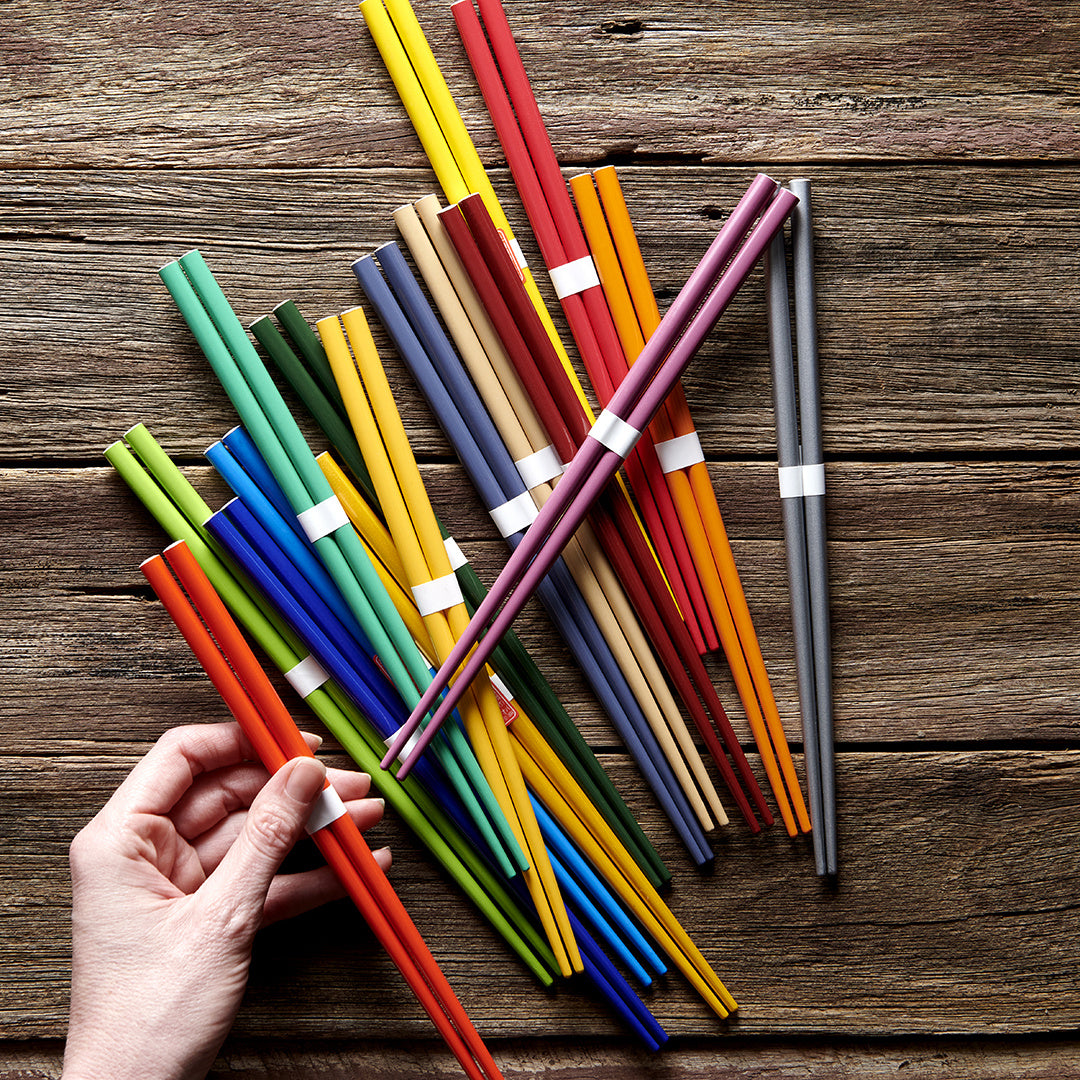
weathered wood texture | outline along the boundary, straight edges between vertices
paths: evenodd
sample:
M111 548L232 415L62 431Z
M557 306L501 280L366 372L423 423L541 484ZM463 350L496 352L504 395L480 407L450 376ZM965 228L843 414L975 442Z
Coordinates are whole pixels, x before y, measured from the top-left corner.
M1058 0L1019 0L988 6L971 0L804 4L711 3L603 0L555 7L513 0L506 7L554 143L564 161L584 162L629 155L702 161L828 161L840 159L1076 158L1079 32L1075 6ZM244 9L226 0L210 0L192 11L149 2L136 11L79 0L59 11L31 0L6 5L10 28L3 47L6 81L0 102L1 152L17 165L251 165L390 166L421 163L421 152L402 113L385 107L393 91L354 4L305 4L289 0ZM416 8L473 135L489 161L500 156L446 5L424 1Z
M840 814L844 869L838 890L823 889L811 870L804 841L793 843L777 828L755 839L736 827L717 839L716 872L698 875L680 852L654 807L642 796L621 754L601 758L676 874L667 900L741 1004L736 1023L719 1023L675 972L645 997L672 1035L699 1037L772 1034L867 1035L1074 1030L1080 1023L1080 910L1075 893L1080 755L1068 752L978 751L924 753L845 753L841 762ZM64 1021L67 903L63 880L67 836L77 830L88 808L103 801L134 760L123 748L46 754L4 759L20 780L1 793L4 876L20 883L5 900L6 932L0 946L0 967L8 973L0 1021L9 1037L55 1036ZM236 1034L248 1037L428 1038L429 1022L400 986L399 977L350 907L345 904L264 932ZM619 1026L587 991L543 992L393 821L372 830L373 843L389 842L395 851L394 884L475 1022L492 1037L618 1035Z
M397 236L389 215L396 206L432 191L433 178L421 171L141 172L111 171L7 173L17 204L3 213L0 272L23 314L0 341L0 377L10 434L0 452L9 461L97 459L100 449L136 421L149 424L173 451L196 455L236 420L158 278L157 268L195 246L201 249L245 323L291 296L312 321L361 302L350 262ZM1034 168L819 168L814 169L825 448L829 456L1075 454L1080 423L1080 375L1076 363L1076 312L1080 304L1080 181L1075 170ZM755 276L686 373L687 391L708 455L744 457L774 452L762 278ZM638 218L644 254L662 297L673 297L753 174L754 168L648 168L622 170L627 197ZM420 453L444 455L447 446L407 375L397 368L403 411ZM529 246L524 215L508 194L505 205Z
M1080 465L1074 462L904 464L841 462L830 466L831 563L837 735L846 744L1015 742L1068 744L1077 734L1076 705L1080 692L1075 643L1080 632L1080 553L1075 530L1080 492ZM10 716L0 740L9 752L32 753L43 739L76 750L152 737L162 724L186 717L193 694L204 708L212 707L215 694L156 603L150 604L137 564L163 547L165 536L107 466L81 469L11 469L0 472L3 504L20 526L0 535L0 564L9 619L3 640L10 693L0 695L0 715ZM761 462L726 462L713 468L722 507L731 506L728 527L783 714L796 741L799 726L784 565L773 468ZM486 580L492 581L506 550L472 500L461 496L468 486L456 465L430 465L425 471L436 507ZM590 740L611 747L616 738L566 654L552 639L543 613L531 607L517 625ZM711 670L733 720L745 734L740 706L723 662L710 656ZM207 466L187 470L212 507L223 501L222 486ZM111 724L101 724L98 698L112 702ZM153 696L158 702L149 716L143 705ZM79 693L89 683L94 696Z
M807 842L728 829L712 874L693 871L542 613L529 607L519 629L676 873L670 903L744 1006L737 1023L719 1025L675 975L648 998L676 1041L658 1058L637 1052L600 1002L574 988L542 993L394 820L376 830L395 850L394 881L510 1078L603 1076L1055 1078L1080 1077L1080 851L1076 641L1080 632L1080 375L1077 368L1080 30L1076 5L1046 0L882 4L506 3L557 152L567 171L616 162L662 304L670 300L754 172L811 176L815 193L843 872L835 890L813 878ZM246 322L290 296L312 320L359 302L349 261L394 237L390 211L436 186L355 5L201 3L197 9L12 0L0 36L0 394L0 776L0 1080L57 1077L67 998L67 842L146 747L166 727L223 710L136 570L164 538L100 458L103 446L144 420L214 504L224 494L200 456L236 419L155 275L161 263L199 246ZM460 1074L367 932L341 904L327 915L264 933L239 1027L213 1075L267 1079ZM797 748L796 701L774 469L761 277L754 278L687 373L686 384L779 700ZM439 511L489 581L504 553L410 379L390 360L396 392ZM540 262L444 3L415 6L532 264ZM709 666L741 733L744 720L722 662Z
M572 1061L538 1049L535 1044L494 1041L494 1050L506 1080L640 1080L663 1077L669 1080L788 1080L794 1076L854 1080L875 1080L899 1076L906 1080L1075 1080L1080 1074L1080 1052L1073 1040L932 1040L844 1041L827 1046L812 1042L750 1042L733 1037L717 1047L681 1039L678 1051L649 1059L629 1048L579 1040ZM407 1080L420 1076L433 1080L457 1079L461 1070L448 1053L428 1043L336 1043L331 1050L325 1041L302 1041L289 1048L241 1040L221 1056L208 1080ZM60 1080L63 1049L53 1042L17 1043L6 1050L7 1065L0 1063L0 1080Z

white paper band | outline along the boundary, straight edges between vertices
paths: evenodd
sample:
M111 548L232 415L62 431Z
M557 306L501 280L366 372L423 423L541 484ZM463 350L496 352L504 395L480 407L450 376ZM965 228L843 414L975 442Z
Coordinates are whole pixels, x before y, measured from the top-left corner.
M447 610L463 602L463 597L456 575L451 574L412 586L411 590L421 616L424 616Z
M823 462L815 465L802 465L802 475L803 495L807 497L825 494L825 470Z
M527 489L531 490L536 487L561 475L565 467L553 446L549 444L541 449L515 462L518 471Z
M697 431L692 432L655 444L655 448L662 470L665 474L688 468L704 462L705 458Z
M297 519L309 539L313 542L330 534L345 525L349 524L349 519L336 494L328 498L297 515Z
M419 740L423 730L419 728L405 741L395 760L399 760L410 755ZM394 741L397 736L396 731L384 740L388 748Z
M488 512L501 536L505 538L528 528L538 515L537 506L527 491Z
M527 269L527 262L522 249L516 238L511 237L507 240L507 244L513 254L519 268L522 272Z
M588 435L608 449L614 451L622 458L627 457L642 433L605 408L596 419Z
M305 698L326 683L330 677L313 655L309 655L283 674L285 678L301 697Z
M824 464L806 465L778 467L778 478L781 498L798 498L806 496L824 495L825 489L825 481Z
M324 788L314 805L306 825L306 831L312 835L348 813L344 803L332 787Z
M589 288L600 285L600 281L592 257L586 256L549 270L549 275L556 293L559 299L582 292Z
M490 675L490 681L495 689L508 703L514 700L513 695L500 677L493 671Z
M449 556L452 569L456 570L468 564L468 560L462 550L453 537L447 536L444 540L444 545Z

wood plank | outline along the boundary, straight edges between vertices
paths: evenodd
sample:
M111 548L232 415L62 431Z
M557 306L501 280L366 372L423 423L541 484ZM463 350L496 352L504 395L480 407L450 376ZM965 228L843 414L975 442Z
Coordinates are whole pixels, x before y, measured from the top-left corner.
M830 544L837 735L844 744L969 743L981 740L1067 743L1075 736L1075 703L1080 691L1074 648L1080 629L1080 553L1075 532L1080 466L1073 464L914 463L910 465L840 462L830 466ZM153 738L159 724L180 722L193 704L213 711L216 698L138 574L138 562L165 546L164 535L108 467L81 469L4 470L0 474L4 504L20 529L0 533L0 573L7 612L2 639L0 714L9 716L0 744L24 753L45 738L81 746ZM786 580L772 468L760 462L726 463L715 470L723 505L734 508L728 528L789 737L797 744L799 732ZM531 604L516 626L585 733L599 747L619 745L609 724L540 610ZM506 553L477 507L461 497L462 479L455 466L424 466L435 503L487 582L492 580ZM723 658L710 656L708 665L735 725L748 737ZM191 467L188 474L213 507L223 501L222 487L208 467ZM98 703L107 700L117 727L101 730Z
M22 302L0 341L0 390L4 391L8 429L0 460L84 463L133 423L146 421L174 452L196 455L236 421L234 414L157 277L157 268L195 245L203 251L243 321L250 322L291 296L311 321L362 301L349 263L395 236L389 215L393 207L431 191L431 179L421 171L16 172L6 175L12 197L0 214L0 272ZM1041 455L1076 459L1080 426L1080 378L1075 361L1075 312L1080 304L1080 228L1073 209L1080 198L1080 173L1052 168L846 169L815 168L824 446L829 456ZM754 277L695 359L684 382L710 458L774 454L770 384L761 279ZM666 305L716 232L718 220L746 186L752 169L628 169L623 178L657 290ZM408 375L380 335L408 429L419 454L446 457L449 448Z
M883 159L1076 158L1078 16L1071 5L1042 0L986 6L959 1L854 4L837 0L811 8L785 0L764 9L746 1L718 9L686 1L641 0L630 9L611 0L550 10L520 0L509 0L506 8L553 141L564 161L583 162L614 156L656 157L697 162ZM133 14L76 2L61 19L47 4L24 0L10 13L14 21L0 48L6 78L0 97L0 158L6 166L187 166L195 157L207 167L318 162L325 167L422 163L421 152L358 11L315 12L299 3L279 3L271 13L247 11L226 0L212 0L182 18L165 4L149 3ZM475 139L490 162L501 158L446 6L419 0L415 6Z
M739 1020L725 1025L711 1016L678 974L671 974L646 998L665 1027L675 1037L712 1040L725 1036L962 1034L1073 1032L1080 1020L1080 903L1076 859L1080 829L1074 810L1080 795L1080 755L1067 752L976 751L956 753L846 753L840 763L841 879L834 890L814 878L806 840L793 843L776 828L755 839L735 828L718 838L715 873L696 873L634 782L622 757L604 756L605 767L628 789L632 807L676 875L667 901L740 1002ZM69 839L129 768L135 756L120 748L93 754L55 753L4 757L0 857L5 934L0 944L0 1034L9 1039L58 1037L64 1026L67 918L66 849ZM263 932L236 1036L255 1039L429 1039L427 1022L372 939L345 904ZM392 844L394 884L480 1030L495 1039L615 1037L620 1029L591 994L564 987L550 995L539 988L391 819L372 830L372 842Z
M494 1054L506 1080L582 1080L598 1076L618 1080L632 1080L659 1070L672 1080L725 1080L734 1074L749 1080L786 1080L793 1075L806 1078L868 1080L899 1073L910 1080L1036 1080L1076 1080L1080 1075L1080 1045L1070 1039L925 1040L837 1040L827 1046L771 1039L764 1043L731 1037L718 1050L682 1040L656 1057L648 1057L628 1046L600 1040L577 1040L573 1057L554 1055L549 1041L533 1040L494 1044ZM457 1080L461 1069L448 1053L429 1043L293 1041L287 1042L229 1040L210 1074L209 1080L343 1080L361 1076L368 1080L399 1080L404 1076L423 1076L433 1080ZM4 1044L0 1080L61 1080L62 1047L56 1042Z

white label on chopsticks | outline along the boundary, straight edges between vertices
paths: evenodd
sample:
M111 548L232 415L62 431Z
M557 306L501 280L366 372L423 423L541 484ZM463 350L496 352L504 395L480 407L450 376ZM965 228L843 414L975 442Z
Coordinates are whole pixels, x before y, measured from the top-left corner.
M515 462L518 472L526 486L530 490L561 475L565 467L553 446L549 444L541 449Z
M634 446L641 433L615 414L604 408L596 419L588 435L622 458L626 458Z
M468 564L468 560L462 550L453 537L447 536L444 540L444 545L449 556L452 569L456 570Z
M527 262L523 251L519 243L516 238L511 237L506 240L507 245L514 257L520 270L523 271L527 269Z
M498 675L493 672L490 675L490 681L501 711L505 723L508 727L520 714L513 703L513 695Z
M306 825L306 831L312 835L347 814L347 809L340 797L331 786L323 789L314 805Z
M337 496L333 495L297 515L297 519L309 539L313 542L330 534L345 525L349 524L349 519Z
M310 654L284 673L285 678L301 697L305 698L326 683L330 677L313 655Z
M778 478L781 498L797 498L824 494L825 490L824 464L778 467Z
M825 494L825 470L823 462L815 465L802 465L803 475L802 479L803 495L807 497Z
M655 444L655 448L662 470L665 474L689 468L705 460L699 437L695 430L686 434Z
M538 515L538 511L532 498L527 491L488 512L503 538L508 537L529 527Z
M460 587L455 574L451 574L412 586L411 590L422 617L446 610L464 602Z
M600 281L592 257L585 256L571 262L550 269L549 274L557 296L560 300L568 296L577 294L589 288L600 285Z

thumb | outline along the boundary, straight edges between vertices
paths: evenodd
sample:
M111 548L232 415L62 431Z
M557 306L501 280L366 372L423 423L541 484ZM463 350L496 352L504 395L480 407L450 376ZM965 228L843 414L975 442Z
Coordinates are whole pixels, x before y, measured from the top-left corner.
M199 890L200 897L237 938L252 938L262 922L263 908L270 885L284 858L302 835L314 802L325 785L326 769L322 762L312 757L300 756L287 762L274 774L252 802L239 835L221 862Z

